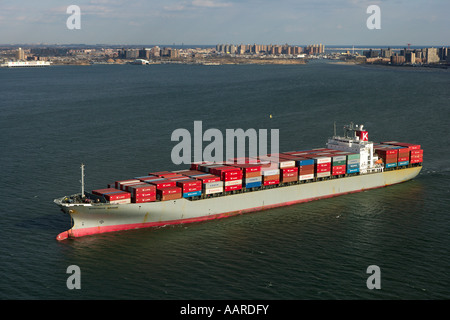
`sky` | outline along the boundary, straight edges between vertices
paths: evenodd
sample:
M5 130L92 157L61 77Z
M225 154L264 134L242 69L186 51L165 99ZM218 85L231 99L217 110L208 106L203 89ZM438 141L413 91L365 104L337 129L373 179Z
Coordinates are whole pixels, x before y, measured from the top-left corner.
M0 0L0 44L108 44L115 45L186 44L208 45L223 44L279 44L302 45L314 44L335 45L380 45L405 46L409 43L413 46L450 46L450 0L278 0L147 0ZM69 5L77 5L80 9L80 29L69 29L66 23L72 14L66 12ZM367 13L367 8L371 5L377 5L380 9L379 21L381 29L369 29L366 23L373 13Z

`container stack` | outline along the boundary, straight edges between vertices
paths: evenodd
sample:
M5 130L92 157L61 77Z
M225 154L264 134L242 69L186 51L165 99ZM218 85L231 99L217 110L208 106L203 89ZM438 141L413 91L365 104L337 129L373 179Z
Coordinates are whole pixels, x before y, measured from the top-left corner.
M154 185L149 184L145 183L140 183L142 184L133 185L128 187L131 195L131 202L134 203L138 203L151 202L156 201L156 186Z
M161 187L156 189L157 196L161 201L172 200L178 199L182 197L182 190L180 187L174 186L170 186L172 187Z
M405 143L394 141L390 141L386 142L382 142L381 144L389 147L399 147L404 149L398 149L399 153L398 158L399 166L405 166L409 164L419 163L423 162L423 150L420 145L416 144L409 143ZM405 162L408 161L408 163Z
M422 163L423 161L423 149L418 149L416 150L411 150L410 153L410 163L413 164L418 163Z
M398 149L393 149L388 146L379 145L381 146L375 146L375 152L378 156L378 157L382 159L384 164L385 164L385 168L393 168L397 166L398 153Z
M131 194L128 192L114 188L107 188L105 189L101 189L93 190L92 192L94 195L103 196L108 203L112 204L124 204L131 203Z
M279 155L278 165L280 173L280 182L285 183L298 181L298 167L296 167L295 156L283 154Z
M314 178L314 172L315 168L313 159L302 158L297 160L296 163L299 168L299 180L301 181L306 180L310 180Z
M298 174L299 168L294 166L295 167L289 168L280 169L280 172L281 182L285 183L298 181L299 172Z
M220 166L218 167L210 168L210 172L211 174L219 176L224 183L224 190L225 192L229 191L242 190L242 170L239 168L231 166Z
M341 155L345 155L346 157L346 164L347 162L346 173L349 174L354 173L358 173L360 170L360 154L358 153L344 152L336 152L335 155L337 156Z
M253 164L248 163L244 164L237 164L233 166L240 168L242 170L243 176L243 183L244 187L248 189L252 188L259 187L262 185L262 170L261 172L262 166L259 164Z
M409 148L397 146L395 147L394 148L398 150L398 158L397 160L399 168L401 166L405 166L409 165L409 155L410 153Z
M172 200L176 199L181 198L182 195L181 188L176 186L176 181L171 180L167 178L163 178L162 177L155 179L151 180L147 180L146 182L156 187L156 194L158 199L162 201L168 200Z
M262 168L262 182L264 186L272 185L276 185L280 183L280 169L264 168Z
M221 193L224 191L224 182L219 179L218 181L210 182L204 182L202 186L203 193L206 195L211 195Z
M189 179L182 179L176 180L176 185L181 188L182 196L182 197L187 198L193 197L196 196L200 196L202 193L202 182L203 181L192 178L192 179L187 178Z
M331 175L331 157L327 156L313 156L315 168L316 177L319 178L327 177Z
M345 155L337 155L335 152L334 154L330 154L330 155L332 159L332 171L331 169L332 176L341 175L342 175L346 174L347 164L347 159Z

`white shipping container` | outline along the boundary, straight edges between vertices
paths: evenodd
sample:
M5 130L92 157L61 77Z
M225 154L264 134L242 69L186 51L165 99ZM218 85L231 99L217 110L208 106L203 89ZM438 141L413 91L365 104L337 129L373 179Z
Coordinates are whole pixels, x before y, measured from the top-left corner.
M203 184L203 188L206 189L216 188L219 187L223 187L223 181L215 181L217 182L212 182Z
M262 176L260 176L256 177L246 178L245 182L248 183L258 182L262 181Z
M325 177L330 176L330 172L328 171L329 172L325 172L317 173L317 177L319 178L321 177Z
M241 185L242 185L242 179L240 180L235 180L229 181L225 181L225 186Z
M348 160L347 163L348 164L358 164L360 163L360 159L350 159L352 160Z
M214 188L206 189L204 193L205 194L207 195L208 194L220 193L223 192L223 187L216 187L218 188Z
M306 175L301 175L299 176L299 180L305 180L312 179L314 178L314 174L310 174Z
M333 161L342 161L346 160L346 156L336 156L338 157L333 157Z
M330 163L331 161L331 157L317 157L319 158L314 158L316 159L316 163L319 164L326 163Z
M280 170L279 169L275 169L273 170L266 170L264 171L263 169L262 174L265 176L275 175L279 175L280 174Z
M111 204L126 204L131 203L131 199L129 198L127 199L123 199L115 200L108 202Z
M284 169L284 168L288 168L295 167L295 161L280 161L279 164L279 168Z

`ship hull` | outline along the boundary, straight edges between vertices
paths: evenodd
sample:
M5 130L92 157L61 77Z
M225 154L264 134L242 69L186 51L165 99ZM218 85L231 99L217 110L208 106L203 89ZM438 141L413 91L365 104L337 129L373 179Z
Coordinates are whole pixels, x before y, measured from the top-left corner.
M419 166L404 169L381 172L299 184L231 195L191 201L184 198L174 200L143 203L135 203L118 205L106 204L65 204L59 199L55 200L62 210L71 215L73 222L73 227L57 236L58 240L97 234L101 233L188 223L224 218L230 216L295 204L388 186L410 180L417 176L423 167Z

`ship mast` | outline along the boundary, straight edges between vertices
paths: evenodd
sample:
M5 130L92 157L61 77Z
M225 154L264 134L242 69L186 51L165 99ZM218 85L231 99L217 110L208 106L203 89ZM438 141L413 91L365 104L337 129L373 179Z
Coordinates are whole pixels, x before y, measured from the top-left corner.
M85 197L84 188L84 165L82 162L81 167L81 197L83 198Z

